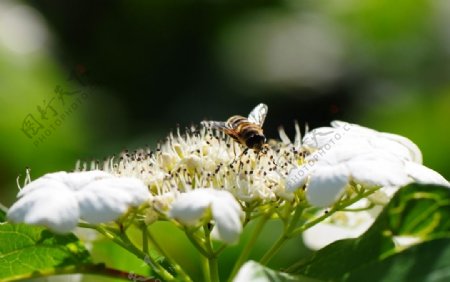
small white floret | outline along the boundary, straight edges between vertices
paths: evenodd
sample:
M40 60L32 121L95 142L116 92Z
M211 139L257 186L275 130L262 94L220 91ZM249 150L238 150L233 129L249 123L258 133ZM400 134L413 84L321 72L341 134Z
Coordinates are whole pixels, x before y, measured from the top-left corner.
M213 231L213 235L218 239L226 243L234 243L238 238L242 230L242 221L243 212L239 204L232 194L227 191L222 191L213 189L201 188L180 194L174 202L169 212L169 216L177 220L181 223L190 226L196 225L205 215L209 211L216 225Z

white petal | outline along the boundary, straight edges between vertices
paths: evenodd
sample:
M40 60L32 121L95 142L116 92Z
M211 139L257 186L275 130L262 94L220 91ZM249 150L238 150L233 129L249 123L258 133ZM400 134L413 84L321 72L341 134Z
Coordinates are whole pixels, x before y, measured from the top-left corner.
M211 205L213 194L207 191L213 189L196 189L194 190L180 194L178 198L174 202L169 212L169 216L179 221L184 224L189 225L195 225L199 219L203 216L205 211Z
M374 217L371 216L369 212L363 211L365 212L340 212L339 216L343 216L347 217L346 222L342 222L338 219L331 222L322 222L310 228L303 233L303 238L305 245L314 250L318 250L338 240L358 237L362 234L371 226L374 221ZM354 221L351 223L347 221Z
M338 240L352 238L356 238L364 232L357 232L351 229L338 226L331 224L321 223L307 230L303 234L303 239L306 246L314 250L318 250Z
M121 177L115 177L111 178L101 179L88 184L76 193L77 198L79 202L81 218L91 223L95 223L108 222L116 219L125 212L131 206L137 206L149 199L150 197L147 187L143 182L135 178Z
M407 138L396 134L387 133L375 131L375 130L358 125L337 121L332 122L333 127L344 129L346 137L353 139L357 136L368 140L374 148L378 149L382 149L391 153L397 156L402 159L409 160L420 163L422 162L422 155L417 145Z
M300 279L290 274L278 271L273 270L262 265L256 262L250 260L245 263L239 270L232 282L264 282L283 281L287 282L300 281L317 281L312 279Z
M322 148L326 146L333 146L337 143L346 142L356 139L370 139L375 136L380 134L375 130L358 125L340 121L331 122L332 127L320 127L313 130L304 136L303 143L310 147L315 148Z
M213 201L211 208L212 208L212 212L216 225L214 229L214 236L219 240L229 244L235 243L238 239L240 234L242 231L242 221L244 214L239 204L235 198L229 192L225 191L215 191L216 197Z
M311 176L306 192L307 200L314 206L322 207L326 207L330 205L337 200L345 189L349 181L349 173L345 166L341 165L336 165L334 166L317 166Z
M22 197L29 193L33 192L35 190L51 186L57 184L52 184L55 183L61 183L60 181L56 181L52 179L46 178L45 175L44 176L37 179L31 182L21 189L18 194L17 197Z
M143 182L143 181L137 178L131 177L121 177L116 179L116 181L114 181L114 185L130 194L131 196L131 201L126 204L133 206L138 206L152 197L149 191L147 186Z
M308 165L312 166L311 162L316 162L320 164L325 164L332 165L342 163L362 154L366 154L374 149L369 144L367 139L357 137L352 139L348 138L343 138L339 140L333 140L333 142L329 143L322 147L306 158Z
M64 171L59 171L61 172L49 173L33 181L25 187L19 192L19 197L27 193L32 190L41 188L43 182L44 186L47 180L53 180L63 184L69 189L75 191L80 189L86 185L96 180L105 178L114 177L110 174L102 171L88 171L68 173Z
M336 133L336 129L335 129L331 127L321 127L313 130L305 134L301 143L305 146L312 148L320 148L326 145L327 144L334 138L334 134Z
M304 144L313 148L329 150L337 145L339 146L344 145L351 148L354 147L355 151L353 155L356 155L360 153L362 148L365 153L369 152L373 149L380 149L390 153L401 159L421 163L422 161L422 155L418 147L410 140L402 136L394 134L378 132L374 130L357 125L334 120L332 123L333 128L325 127L315 129L305 136ZM341 153L342 149L337 151Z
M247 261L239 270L239 271L236 276L233 280L233 282L246 282L250 281L257 282L267 282L268 280L264 274L264 268L259 264L253 261Z
M422 162L422 155L419 149L413 142L406 138L399 135L387 133L379 133L372 136L368 140L373 149L381 150L394 156L401 160L410 161L414 161L420 163Z
M420 243L425 239L418 236L394 236L393 239L394 242L396 247L399 249L404 249Z
M114 176L110 174L103 171L93 170L95 171L90 171L74 172L70 173L62 172L48 174L43 177L54 179L63 182L66 186L75 191L81 189L87 185L97 180L109 178L113 178Z
M399 186L386 186L379 189L367 197L371 202L377 205L383 206L389 203L390 200L394 195L401 187Z
M294 192L303 186L304 186L307 180L308 173L309 171L307 166L306 165L301 167L292 169L286 179L286 191L290 192Z
M372 129L355 124L337 120L335 120L331 122L332 127L338 130L345 131L346 131L353 135L368 136L375 134L379 133L378 132Z
M13 205L8 212L8 219L13 222L24 222L30 224L41 225L45 226L58 233L65 233L69 232L75 228L78 222L79 216L79 209L77 201L72 191L63 184L57 181L50 179L39 181L39 189L34 189L30 190Z
M186 225L195 225L209 207L211 209L211 213L216 225L213 232L217 239L230 244L236 242L242 230L242 222L243 212L237 200L227 191L221 191L213 189L208 189L197 189L180 195L178 199L174 202L168 215Z
M435 171L424 166L423 165L411 162L407 162L405 166L406 171L410 177L414 179L417 182L425 184L434 184L446 186L450 186L449 182L442 176L438 173Z
M346 163L351 176L356 183L371 186L402 186L407 184L411 181L404 169L403 162L394 158L383 157L383 152L369 154L355 158Z
M229 209L228 202L221 202L218 199L212 206L213 217L215 221L216 225L213 230L213 235L216 239L229 244L233 244L238 240L240 235L242 231L242 226L241 217L242 211L237 212L233 209Z
M399 135L388 133L382 133L382 136L388 139L396 142L400 144L405 148L408 150L408 155L405 155L406 159L410 160L417 163L422 163L422 154L420 150L417 145L407 138Z

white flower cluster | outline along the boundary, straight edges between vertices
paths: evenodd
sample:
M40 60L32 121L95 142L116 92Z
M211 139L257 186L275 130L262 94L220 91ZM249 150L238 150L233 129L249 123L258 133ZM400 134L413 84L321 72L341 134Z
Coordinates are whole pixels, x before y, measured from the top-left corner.
M290 200L294 199L294 193L285 191L285 179L291 169L295 167L301 159L299 130L297 126L297 142L292 143L282 134L285 142L271 141L266 151L262 153L256 153L251 150L244 151L244 147L222 132L204 127L198 130L190 129L183 137L178 130L175 135L171 134L164 143L159 146L156 151L140 150L132 153L124 152L116 163L112 158L104 163L103 170L119 176L133 176L143 181L149 188L152 195L150 199L151 207L147 215L147 224L157 219L162 214L177 220L183 224L194 225L201 222L203 215L210 214L215 226L212 234L224 242L232 243L237 240L242 228L243 210L246 206L256 202L261 205L282 200Z
M80 219L93 223L109 222L116 219L127 210L127 206L138 206L147 202L150 207L146 214L146 223L150 223L162 217L172 218L187 226L192 226L204 220L211 220L215 225L212 235L224 242L231 243L236 241L242 229L243 211L246 205L254 203L262 204L294 199L294 193L285 193L285 178L301 159L300 138L293 144L283 135L284 142L271 141L268 149L263 153L256 153L250 150L245 152L242 146L221 132L206 128L199 130L190 129L183 137L178 130L176 136L172 134L154 152L144 148L131 153L124 151L118 159L113 157L104 162L102 167L95 163L91 166L92 172L84 167L73 173L60 172L46 175L26 185L19 194L19 199L10 210L8 216L11 221L43 225L57 232L67 232L72 230Z
M306 188L306 198L312 205L320 207L327 207L331 205L346 193L352 193L351 186L365 188L382 187L367 198L359 200L348 209L360 209L375 204L373 208L357 212L345 211L339 211L323 222L305 231L303 237L305 244L312 249L320 249L336 240L348 238L356 238L369 228L381 210L381 206L387 203L398 188L412 182L449 186L449 182L436 172L422 165L422 155L417 146L407 138L393 134L379 132L353 124L337 121L333 121L331 127L318 128L306 134L303 140L303 148L310 152L305 159L303 165L291 171L288 178L287 191L294 191L302 187Z
M261 201L275 201L280 197L292 198L292 193L286 195L284 187L284 179L290 170L295 167L301 156L299 141L296 145L289 142L282 142L272 141L267 151L263 153L256 153L251 150L244 152L245 148L223 133L213 130L203 128L198 131L194 131L182 137L178 131L175 137L172 133L163 144L154 152L142 150L137 151L132 154L124 153L118 163L106 162L103 170L119 175L133 176L143 180L149 187L153 195L162 195L168 192L185 192L198 188L211 188L228 191L239 200L244 202Z
M379 200L387 199L400 187L412 182L417 182L433 184L448 185L447 181L436 172L422 165L422 155L417 146L407 138L395 134L383 133L360 126L338 121L334 121L331 127L318 128L306 134L303 140L303 147L311 153L307 156L303 165L291 171L288 178L287 191L293 191L306 185L306 195L308 200L312 205L320 207L327 207L340 198L347 188L358 185L366 188L375 187L383 187L377 195Z
M311 205L322 207L331 205L337 200L353 185L364 187L384 187L386 195L400 186L416 181L449 185L447 181L437 173L421 165L421 152L412 142L401 136L378 132L362 127L341 122L334 122L331 127L321 128L308 132L301 143L298 125L295 141L291 142L283 131L280 132L281 141L269 140L268 147L262 152L258 153L248 150L223 133L209 128L190 129L183 137L179 132L172 134L154 151L143 149L131 153L126 151L118 158L110 158L101 165L94 164L90 172L85 167L73 173L60 172L46 175L26 185L19 194L19 199L8 212L10 221L44 225L58 232L70 232L80 219L94 224L116 220L131 206L139 206L146 203L149 207L146 213L146 224L162 218L174 220L188 227L209 222L214 224L213 235L224 242L232 243L237 240L242 229L243 214L247 209L273 203L280 206L287 202L299 201L303 192Z

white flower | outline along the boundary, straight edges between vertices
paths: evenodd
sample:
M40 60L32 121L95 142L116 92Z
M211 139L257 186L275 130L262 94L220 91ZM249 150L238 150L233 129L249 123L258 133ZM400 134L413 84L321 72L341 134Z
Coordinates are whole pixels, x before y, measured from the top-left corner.
M412 182L417 182L449 186L448 182L436 172L422 165L422 155L417 146L407 138L393 134L383 133L356 125L335 121L331 127L318 128L306 134L303 140L303 144L310 153L305 159L305 163L301 166L290 171L287 181L286 190L291 192L305 185L307 199L313 206L325 207L330 205L340 197L351 183L359 184L365 187L382 187L393 190ZM393 191L385 191L390 195Z
M352 238L356 238L363 234L371 226L381 209L382 208L378 207L370 210L364 210L356 212L346 211L338 211L325 220L314 226L308 229L302 234L305 245L311 249L318 250L338 240ZM367 199L363 199L348 207L354 209L366 207L370 203ZM317 215L321 215L324 211L322 210L317 213Z
M254 261L251 260L242 265L234 279L231 281L236 282L249 282L247 281L256 282L261 282L282 281L288 282L297 281L302 281L304 280L299 280L299 278L286 273L281 272L270 269ZM315 281L314 279L310 281ZM306 281L310 280L305 280Z
M211 216L215 223L213 234L217 239L230 244L236 242L242 230L242 222L243 212L239 204L232 194L227 191L223 191L213 189L201 188L180 194L178 198L174 201L168 215L181 223L188 226L194 226L206 215L210 212Z
M377 206L369 210L362 210L357 212L353 211L338 211L325 220L314 226L308 229L302 234L305 245L311 249L318 250L338 240L356 238L366 232L372 225L378 215L382 210L382 206ZM423 241L423 238L416 236L406 236L393 236L393 241L398 249L400 250ZM370 203L370 199L362 199L348 208L350 209L355 209L367 207ZM317 213L317 215L322 215L324 211L322 210Z
M8 219L13 222L24 222L30 224L43 225L58 233L66 233L71 231L77 226L78 220L82 219L90 223L100 223L115 220L127 210L129 206L137 206L149 199L148 187L138 179L127 177L116 177L108 173L100 171L88 171L71 173L61 172L47 174L28 184L18 194L19 200L8 210Z

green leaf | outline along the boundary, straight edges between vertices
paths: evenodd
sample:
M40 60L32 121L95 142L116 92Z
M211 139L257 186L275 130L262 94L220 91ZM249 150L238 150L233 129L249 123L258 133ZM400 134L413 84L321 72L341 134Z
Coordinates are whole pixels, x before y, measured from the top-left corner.
M90 255L74 234L64 235L56 235L44 228L30 226L23 224L0 223L0 281L37 276L41 276L38 274L54 274L70 267L75 267L79 265L90 263Z
M377 260L380 256L380 254L392 249L394 246L393 242L388 238L380 236L374 232L369 232L360 238L354 239L340 240L314 253L307 261L303 262L290 269L293 273L307 275L305 276L321 279L330 279L340 277L346 273L356 268L366 261L370 261ZM378 228L375 224L374 227Z
M312 282L313 281L317 281L307 278L303 278L289 274L281 272L276 271L268 268L254 261L248 261L242 266L233 281L236 282L245 282L249 281L268 282L285 282L304 281L304 282L308 281Z
M411 247L404 251L389 257L381 261L376 261L363 266L348 274L345 280L358 282L361 281L396 281L403 281L407 282L412 281L450 281L450 239L437 239Z
M338 241L314 253L310 258L291 267L289 272L300 274L319 279L330 280L341 280L361 268L379 263L384 263L384 259L393 255L401 253L404 249L395 247L394 240L395 236L412 236L423 242L441 238L450 237L450 189L441 186L412 184L399 190L374 223L365 233L358 238Z

